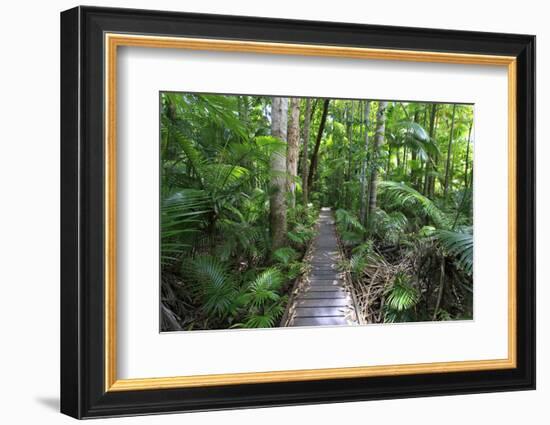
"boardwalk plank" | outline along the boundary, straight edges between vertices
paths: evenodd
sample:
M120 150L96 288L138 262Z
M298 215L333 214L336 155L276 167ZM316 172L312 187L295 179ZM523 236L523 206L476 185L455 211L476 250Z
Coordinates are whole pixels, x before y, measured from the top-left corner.
M314 285L310 286L307 290L308 292L313 291L319 292L340 291L345 291L343 284L339 283L341 284L335 285Z
M329 316L333 317L340 316L344 316L346 311L346 307L339 306L341 307L313 307L297 308L295 313L295 317L324 317Z
M329 298L333 299L340 298L347 298L347 296L346 292L342 291L307 291L305 292L298 297L301 298L309 299L320 298Z
M338 279L327 279L325 280L310 280L309 283L310 286L343 286L342 280Z
M347 290L343 272L338 270L341 258L332 213L328 210L323 209L320 214L319 221L319 231L312 247L312 253L310 261L310 270L308 278L309 283L301 287L298 293L293 297L293 303L289 308L291 319L286 326L331 326L353 324L357 322L346 318L349 313L354 313L355 308L351 296Z
M298 299L295 304L297 308L304 307L343 307L348 305L348 300L344 298L337 298L333 299L329 298L323 298L319 299Z
M317 317L313 318L296 318L293 323L293 326L340 326L349 324L347 320L343 317Z

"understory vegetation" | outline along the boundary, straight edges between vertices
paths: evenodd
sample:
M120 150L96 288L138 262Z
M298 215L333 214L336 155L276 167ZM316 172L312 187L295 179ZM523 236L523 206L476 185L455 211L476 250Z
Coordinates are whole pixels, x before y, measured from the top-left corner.
M312 235L317 213L315 208L305 208L300 203L287 209L285 216L284 242L275 247L270 229L270 196L275 190L273 180L286 182L286 170L278 172L271 169L272 158L285 158L286 142L272 135L266 108L270 103L266 98L202 95L162 94L161 149L162 172L161 191L161 254L162 270L161 313L163 330L181 330L276 326L285 310L290 283L302 272L301 258Z
M336 222L348 258L344 267L350 271L361 313L366 323L472 319L473 300L472 146L473 107L468 105L446 105L391 102L372 102L363 107L366 112L374 103L376 114L368 112L364 124L353 121L348 130L349 135L364 139L365 147L346 146L337 140L326 152L327 160L321 174L321 182L327 186L327 197L323 202L337 206ZM353 151L349 158L358 158L355 162L338 165L337 145ZM331 190L335 182L342 182L343 191Z
M342 269L350 272L359 309L366 323L472 319L473 269L472 198L473 109L471 105L253 96L232 96L179 93L161 93L161 330L182 330L277 327L286 309L293 281L308 270L303 257L316 232L316 221L321 207L332 207L345 254Z

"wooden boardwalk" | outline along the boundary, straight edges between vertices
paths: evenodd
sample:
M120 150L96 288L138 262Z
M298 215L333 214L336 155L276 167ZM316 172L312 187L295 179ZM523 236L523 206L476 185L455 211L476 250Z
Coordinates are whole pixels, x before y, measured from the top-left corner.
M294 289L283 321L282 326L331 326L359 324L355 306L354 299L344 273L336 270L341 257L332 210L326 208L322 208L319 219L319 232L310 249L310 270L303 280L298 283Z

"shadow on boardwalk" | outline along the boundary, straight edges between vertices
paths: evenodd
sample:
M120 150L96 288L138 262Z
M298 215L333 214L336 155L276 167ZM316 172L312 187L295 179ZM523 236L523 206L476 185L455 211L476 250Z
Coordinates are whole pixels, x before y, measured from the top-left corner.
M322 208L319 218L318 234L311 247L308 255L310 268L309 272L294 288L281 326L325 326L354 325L359 324L354 299L349 286L345 278L345 273L337 270L338 264L342 258L337 239L333 213L329 208Z

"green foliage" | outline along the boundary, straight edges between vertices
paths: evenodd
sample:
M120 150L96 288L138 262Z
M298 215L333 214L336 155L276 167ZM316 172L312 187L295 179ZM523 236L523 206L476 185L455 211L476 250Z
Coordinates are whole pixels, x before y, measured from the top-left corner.
M400 211L394 211L388 214L387 212L379 208L374 211L372 222L373 228L372 230L378 239L382 241L386 244L398 244L400 239L405 232L409 224L406 215Z
M272 158L287 153L287 142L271 135L271 98L260 96L234 96L170 93L162 93L160 137L161 161L161 228L162 306L163 329L216 329L232 327L275 327L286 308L288 289L296 278L308 268L300 261L313 238L320 207L333 207L338 232L346 255L342 265L349 270L356 285L369 285L368 294L379 288L379 297L369 302L379 308L378 320L401 321L471 317L471 286L473 263L472 206L473 108L469 105L388 102L384 116L385 132L377 132L377 113L381 102L370 100L370 115L365 117L366 102L335 99L330 101L326 123L321 135L317 156L313 157L323 111L321 99L312 99L308 158L303 156L303 139L300 144L298 177L271 169ZM270 224L270 198L273 194L273 177L284 178L296 188L293 196L287 193L286 220L287 237L282 248L273 251ZM308 205L303 205L302 166L312 164L314 158L317 165L308 193ZM438 309L434 307L438 292L433 286L440 281L442 265L448 289ZM300 125L305 122L305 100L301 100Z
M201 300L202 307L206 313L222 318L226 317L234 311L235 303L238 293L235 282L228 270L227 266L215 258L208 256L201 256L183 265L183 274L188 273L194 285L194 292Z
M299 247L304 247L312 239L315 234L315 232L311 227L307 227L303 225L297 225L293 230L288 232L287 235L290 241L292 241L295 245Z
M338 209L336 212L336 221L339 226L346 230L351 230L361 232L365 230L357 218L353 214L348 211L344 209Z
M338 209L335 214L337 227L344 243L348 244L353 245L360 243L363 239L366 231L356 216L350 212L344 209Z
M273 256L274 260L284 266L288 266L292 261L298 258L298 252L290 247L282 247L273 252Z
M294 261L287 266L286 271L286 276L287 276L289 280L291 280L295 279L304 272L306 268L305 269L304 263L303 263L299 261Z
M276 267L267 268L250 281L246 280L240 283L238 274L229 270L227 264L210 256L200 256L185 263L182 267L182 272L192 285L194 296L198 298L201 308L207 316L214 318L220 323L226 323L235 327L262 327L268 322L270 327L281 317L287 299L286 295L281 294L281 286L286 280L285 275Z
M209 197L204 191L191 189L182 189L173 193L162 201L161 208L161 219L163 224L161 230L161 264L164 266L172 264L175 261L187 250L191 248L194 237L198 234L206 219L206 215L211 212L211 205Z
M239 326L250 328L267 327L271 327L275 325L277 319L281 317L284 311L284 304L287 300L287 296L280 296L279 291L285 279L284 275L276 267L271 267L262 272L257 278L248 285L244 298L247 310L247 315L244 323L240 324Z
M404 209L416 215L428 218L438 227L444 227L447 225L445 217L441 210L436 206L434 202L414 189L404 184L391 181L383 181L378 184L384 198L384 204L393 209Z
M386 322L390 322L403 321L405 317L410 314L409 310L413 309L419 301L420 296L417 289L410 283L410 277L402 273L398 273L395 277L392 285L386 290L385 319Z
M409 284L407 277L401 274L395 277L393 285L389 291L386 301L389 308L400 312L412 308L418 301L419 295L415 288Z
M349 263L347 267L354 276L360 276L367 267L370 266L375 265L380 263L381 259L380 255L375 251L374 246L373 240L368 240L358 245L352 249L350 258Z
M258 309L262 308L268 301L277 301L281 298L277 292L284 280L284 277L278 268L272 267L263 272L251 283L248 286L246 294L246 301L248 305Z
M440 230L435 233L436 237L443 248L451 255L455 256L457 266L469 275L472 275L473 271L473 237L472 228L470 227L459 232L446 230Z
M407 147L416 153L419 159L425 161L429 161L430 157L439 154L439 150L436 143L430 138L426 130L418 123L407 121L402 121L395 124L392 131L388 129L386 132L386 137L391 145L396 148Z

